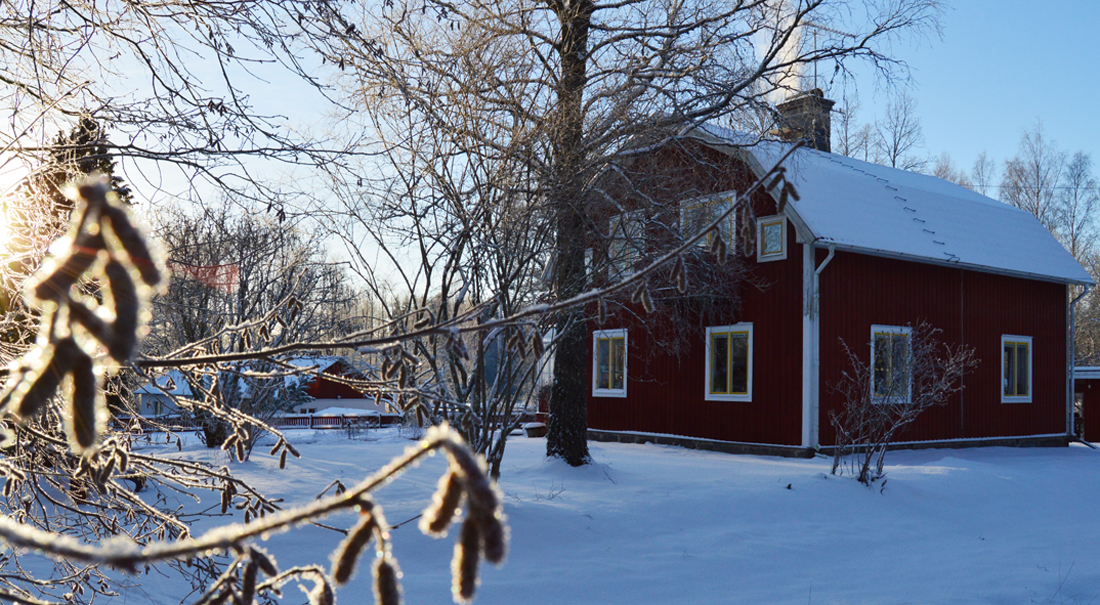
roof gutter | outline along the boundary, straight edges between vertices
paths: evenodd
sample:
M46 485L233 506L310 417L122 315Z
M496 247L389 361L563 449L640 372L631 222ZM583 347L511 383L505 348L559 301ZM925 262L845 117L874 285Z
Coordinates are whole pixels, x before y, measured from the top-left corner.
M839 243L831 243L823 239L818 239L821 245L835 246L839 250L875 256L954 268L962 268L981 273L1000 275L1009 277L1029 279L1044 282L1083 286L1093 286L1094 282L1012 270L973 264L959 261L941 260L930 257L843 244Z

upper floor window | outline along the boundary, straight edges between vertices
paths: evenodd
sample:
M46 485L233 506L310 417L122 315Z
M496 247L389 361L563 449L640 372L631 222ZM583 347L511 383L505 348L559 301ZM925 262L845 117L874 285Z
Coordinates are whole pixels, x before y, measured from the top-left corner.
M734 199L729 193L717 196L708 196L683 202L681 206L681 235L686 238L696 235L732 207ZM722 221L718 227L718 231L728 246L733 247L736 219L735 213L730 212ZM699 246L710 246L715 233L711 232L699 241Z
M611 277L623 277L634 272L635 266L640 258L643 245L645 226L645 214L643 210L637 210L620 214L612 217L610 227L610 239L608 247L608 255Z
M875 403L909 403L911 399L911 339L912 331L911 327L876 325L872 325L871 374L871 388Z
M785 259L787 255L787 234L787 221L783 215L777 215L757 219L757 262L762 262Z
M593 396L612 397L626 397L627 366L626 368L627 333L625 329L595 331L593 335Z
M1002 357L1002 403L1017 402L1026 403L1032 401L1031 379L1032 375L1032 337L1012 335L1003 335L1001 339Z
M706 362L707 366L705 399L725 401L751 401L752 393L752 363L753 329L752 323L740 323L732 325L707 328Z

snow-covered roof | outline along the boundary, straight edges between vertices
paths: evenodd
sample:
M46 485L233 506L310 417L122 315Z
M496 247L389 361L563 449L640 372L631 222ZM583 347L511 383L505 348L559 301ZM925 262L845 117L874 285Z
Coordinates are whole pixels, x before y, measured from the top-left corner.
M136 394L147 395L160 395L167 394L175 396L191 397L191 391L182 372L174 369L170 369L165 374L158 376L152 381L146 383L135 390Z
M303 369L308 368L316 368L319 372L327 369L342 359L340 356L319 356L315 357L297 357L285 359L284 362L294 367Z
M365 416L376 417L381 415L377 410L367 410L354 408L334 407L328 407L330 408L325 408L315 413L318 416Z
M1093 380L1100 379L1100 367L1094 366L1078 366L1074 368L1074 378L1077 380Z
M787 205L786 213L803 238L823 246L832 245L838 249L1062 283L1095 284L1087 272L1033 215L936 177L891 168L802 147L786 159L787 179L794 185L801 200ZM742 154L759 174L776 164L792 148L789 143L759 142L748 147L732 147L745 144L745 135L707 124L692 133L709 145Z

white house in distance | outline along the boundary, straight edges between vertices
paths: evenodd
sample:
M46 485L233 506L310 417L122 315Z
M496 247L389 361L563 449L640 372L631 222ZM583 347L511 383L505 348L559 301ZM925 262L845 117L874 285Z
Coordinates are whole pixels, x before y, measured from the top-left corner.
M305 381L307 398L287 412L303 414L318 414L330 409L349 410L359 410L386 415L392 414L393 410L387 408L385 404L377 405L373 397L367 397L340 379L354 380L364 378L345 358L338 356L321 357L304 357L287 360L289 364L304 371L301 375L285 377L286 382ZM135 390L138 407L137 412L145 418L178 413L172 397L191 397L192 393L182 372L173 369ZM248 394L242 389L242 395L247 398Z
M192 393L182 373L178 370L173 369L136 389L135 393L138 406L137 413L145 418L177 413L178 411L172 400L173 397L190 397Z

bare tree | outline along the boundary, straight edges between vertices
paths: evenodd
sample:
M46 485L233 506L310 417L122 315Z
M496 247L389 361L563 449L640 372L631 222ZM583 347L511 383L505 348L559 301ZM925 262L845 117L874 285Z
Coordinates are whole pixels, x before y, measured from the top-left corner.
M308 232L300 221L291 223L264 216L234 215L228 204L192 216L181 212L161 214L158 233L168 251L168 265L173 274L167 293L153 300L154 318L146 346L148 354L158 356L183 356L198 351L221 353L254 351L294 342L325 340L361 329L354 315L358 297L348 284L341 266L326 261L318 234ZM197 368L185 372L192 397L213 402L217 407L239 410L268 424L275 414L288 410L305 399L300 380L286 380L284 376L296 373L296 368L257 361L222 365L212 372ZM230 436L231 422L203 407L195 407L180 399L176 404L201 421L203 439L208 447L221 447ZM246 426L238 433L247 457L262 431Z
M400 145L408 128L429 127L456 150L439 155L439 162L462 163L473 153L514 167L532 187L533 197L546 207L544 232L552 238L551 296L558 301L572 300L585 291L587 237L600 229L594 209L607 201L597 185L599 178L642 144L674 141L693 125L743 113L767 112L771 94L785 91L797 66L823 62L845 72L849 61L865 57L890 73L899 64L879 50L881 42L905 34L937 29L940 6L927 0L871 3L869 20L849 23L844 3L826 1L733 3L651 0L523 3L399 0L380 9L367 3L344 30L350 34L329 47L327 59L349 66L348 77L378 136L389 145ZM576 465L587 462L584 310L575 308L555 318L557 338L548 453ZM797 32L811 21L818 29L814 46L799 44ZM464 182L452 189L470 193L474 199L493 199ZM384 52L374 41L387 39Z
M833 152L849 157L866 161L870 160L872 144L872 130L869 124L860 124L857 118L859 106L858 100L846 96L843 100L841 107L835 109L836 115L832 119L834 138L832 146Z
M1054 143L1046 138L1040 121L1032 130L1025 131L1021 139L1018 154L1005 162L1001 185L1001 200L1011 205L1034 214L1051 232L1055 232L1058 219L1056 206L1057 202L1057 188L1061 182L1065 161L1065 154L1058 150Z
M974 186L966 172L956 166L949 153L943 152L933 161L932 175L970 189L974 189Z
M983 195L990 196L990 190L996 187L996 166L994 162L988 158L987 153L983 150L975 160L971 170L971 179L974 185L974 190Z
M1089 154L1077 151L1066 164L1058 197L1057 214L1058 234L1067 248L1074 257L1080 260L1088 256L1094 249L1094 240L1096 232L1095 220L1098 205L1100 205L1100 188L1092 173L1092 160Z
M874 147L877 163L904 170L922 171L927 162L916 155L917 150L924 145L923 129L919 118L916 113L917 101L905 91L901 91L889 101L885 115L875 123Z
M843 397L844 405L840 413L830 412L830 421L837 433L832 473L849 472L866 486L883 477L885 455L894 439L925 410L946 403L949 397L962 389L961 377L978 365L973 350L962 346L951 347L940 342L937 335L940 331L922 322L906 333L883 335L870 344L873 362L865 361L866 357L842 343L847 353L849 366L833 389Z
M134 427L111 427L102 393L103 366L128 362L138 345L142 317L150 296L164 285L165 269L116 197L101 183L81 186L69 240L54 248L59 257L39 271L28 289L42 311L38 344L9 367L0 405L4 415L1 469L6 478L1 502L12 514L0 516L0 537L14 549L1 559L0 599L38 605L43 599L85 602L116 595L116 579L100 571L102 566L131 571L162 563L190 579L198 602L254 603L280 597L280 587L288 581L308 585L311 603L333 603L333 584L347 583L367 543L375 541L373 572L376 597L381 604L400 601L400 575L392 554L387 524L371 492L433 451L443 451L450 463L433 503L425 509L421 528L427 535L442 536L464 500L467 510L453 566L455 601L470 602L476 589L478 560L501 563L507 537L497 489L489 482L485 465L471 454L454 432L445 427L431 430L422 444L354 487L321 494L312 504L287 511L225 469L133 451ZM359 512L358 521L334 547L331 572L317 564L280 571L266 551L250 543L256 538L345 511ZM221 515L234 508L244 512L244 523L191 537L187 511L157 506L166 492L197 498L204 493L220 496ZM295 350L276 344L257 352L188 351L139 361L140 367L198 367L213 371L247 358L277 363L279 352ZM299 452L278 431L245 414L225 412L236 433L246 423L269 430L278 438L272 454L280 457L280 467ZM41 565L25 565L26 556L50 555L56 569L40 574ZM86 276L100 284L94 297L75 287ZM229 341L258 326L247 324L224 330ZM127 479L157 501L148 503L121 483ZM242 442L223 444L241 460L246 456ZM216 554L232 553L231 561Z

